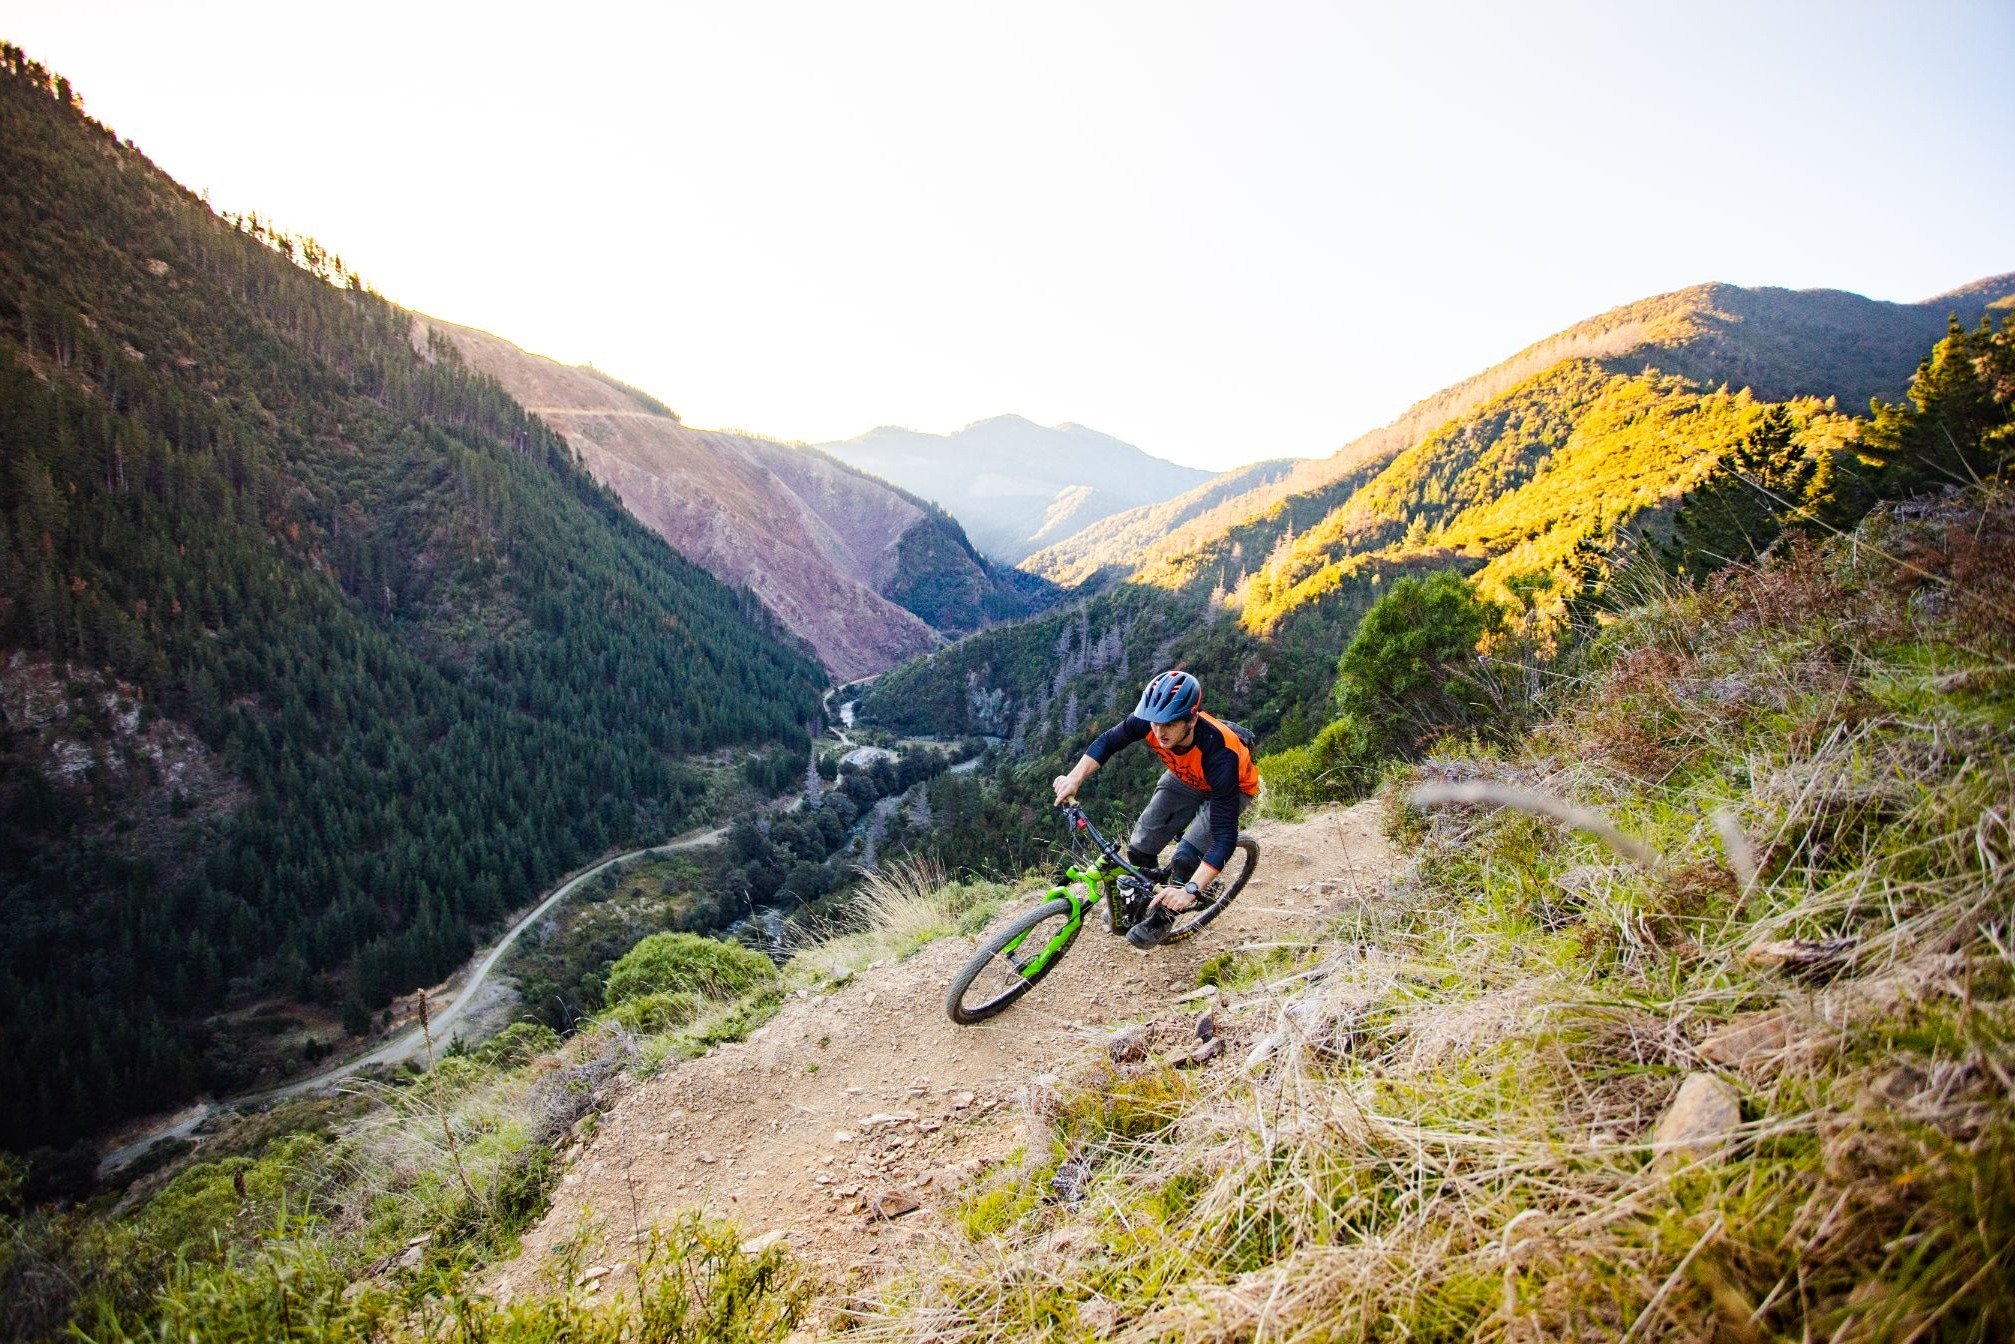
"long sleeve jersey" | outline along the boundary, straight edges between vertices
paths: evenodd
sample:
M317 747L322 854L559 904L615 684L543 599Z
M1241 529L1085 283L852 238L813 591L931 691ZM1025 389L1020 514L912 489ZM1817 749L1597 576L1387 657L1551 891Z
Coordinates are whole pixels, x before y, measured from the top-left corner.
M1084 753L1101 765L1120 748L1144 740L1178 781L1210 795L1211 846L1202 859L1207 866L1220 869L1229 858L1237 840L1240 796L1252 797L1259 791L1259 777L1248 748L1232 729L1209 714L1198 713L1190 745L1180 752L1165 747L1155 738L1147 721L1133 715L1099 735Z

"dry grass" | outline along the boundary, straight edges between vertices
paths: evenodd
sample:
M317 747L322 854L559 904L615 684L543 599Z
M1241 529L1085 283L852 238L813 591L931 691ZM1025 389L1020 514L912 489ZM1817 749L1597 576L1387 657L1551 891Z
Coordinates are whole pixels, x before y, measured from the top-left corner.
M1002 884L974 881L950 882L940 865L927 857L892 862L866 875L844 923L798 931L797 949L786 969L787 978L828 981L862 969L877 961L898 959L935 940L975 929L1009 896Z
M1513 761L1446 762L1426 773L1453 807L1392 812L1415 864L1381 896L1360 905L1306 973L1228 998L1218 1017L1235 1048L1204 1074L1088 1065L1056 1102L1055 1147L983 1195L923 1262L851 1321L855 1340L1399 1340L1990 1340L2015 1334L2015 835L2014 709L2006 675L2015 627L1964 586L2009 527L2006 501L1963 499L1864 531L1862 545L1792 546L1779 561L1696 590L1672 587L1616 621L1576 670L1579 686ZM1654 1168L1651 1130L1685 1075L1715 1070L1740 1090L1744 1120L1726 1149ZM1752 956L1760 944L1796 938L1838 949L1804 970ZM1068 1161L1076 1200L1058 1199L1050 1177ZM1657 724L1658 759L1641 754L1643 723Z

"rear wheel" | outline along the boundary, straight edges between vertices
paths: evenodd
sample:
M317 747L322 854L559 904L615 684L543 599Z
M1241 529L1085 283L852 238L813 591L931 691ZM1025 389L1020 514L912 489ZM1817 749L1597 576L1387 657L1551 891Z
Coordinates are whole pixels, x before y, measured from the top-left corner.
M1057 964L1081 930L1082 922L1068 899L1057 897L1014 919L994 934L953 979L945 999L946 1014L957 1024L970 1025L995 1016L1018 1000Z
M1174 923L1161 941L1164 945L1188 938L1220 914L1236 897L1251 877L1258 861L1258 845L1252 837L1241 834L1221 873L1204 892L1197 905L1176 915Z

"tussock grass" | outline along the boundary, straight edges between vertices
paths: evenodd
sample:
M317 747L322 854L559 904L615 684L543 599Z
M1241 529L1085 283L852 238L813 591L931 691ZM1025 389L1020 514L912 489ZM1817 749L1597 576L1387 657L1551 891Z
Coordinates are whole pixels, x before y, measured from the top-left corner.
M865 875L849 911L839 922L799 931L797 948L786 970L793 980L825 982L856 972L878 961L899 959L940 938L976 931L1012 894L1006 884L967 879L953 882L933 859L917 858L893 862Z
M2015 732L2015 617L1998 596L2015 570L2015 520L2004 497L1976 494L1903 507L1824 547L1792 542L1766 563L1698 586L1651 584L1563 668L1551 718L1503 757L1450 751L1388 789L1389 824L1414 859L1400 879L1337 926L1297 977L1224 974L1219 1026L1237 1047L1205 1072L1091 1066L1059 1091L1049 1149L976 1196L958 1231L851 1320L853 1340L1119 1339L1124 1340L1989 1340L2015 1336ZM1651 1133L1684 1077L1716 1072L1740 1094L1742 1122L1721 1145L1657 1155ZM1782 947L1826 949L1801 962Z

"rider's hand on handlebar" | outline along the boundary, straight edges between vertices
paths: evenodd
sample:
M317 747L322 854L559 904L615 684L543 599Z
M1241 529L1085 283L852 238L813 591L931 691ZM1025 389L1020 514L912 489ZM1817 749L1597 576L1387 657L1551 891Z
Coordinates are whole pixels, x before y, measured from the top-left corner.
M1149 904L1158 905L1172 912L1186 911L1194 906L1198 897L1181 886L1163 886Z
M1061 806L1074 799L1076 785L1069 774L1056 776L1053 781L1053 788L1055 792L1055 806Z

